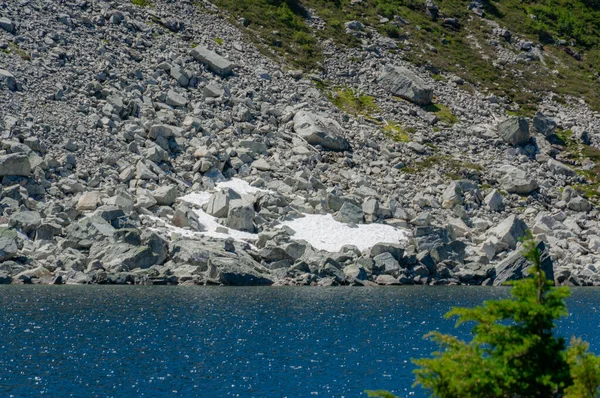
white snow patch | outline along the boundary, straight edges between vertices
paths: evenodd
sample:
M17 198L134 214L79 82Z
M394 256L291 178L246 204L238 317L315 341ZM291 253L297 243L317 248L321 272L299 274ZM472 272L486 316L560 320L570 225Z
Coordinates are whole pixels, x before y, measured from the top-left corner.
M260 192L271 192L271 191L251 186L248 182L240 179L235 178L224 182L220 182L216 185L216 189L229 188L233 190L240 195L252 194Z
M339 222L333 219L333 215L329 214L325 215L314 215L306 214L304 217L285 222L280 226L287 226L296 232L291 238L295 240L304 240L311 244L314 248L331 252L338 252L345 245L354 245L361 251L372 247L378 243L398 243L408 240L409 231L382 224L361 224L354 227Z
M184 237L205 236L221 239L225 239L232 238L237 241L248 242L256 241L259 238L257 234L240 231L226 227L219 223L217 218L210 215L200 208L208 203L213 193L203 191L191 193L179 198L183 202L200 207L199 209L194 208L193 211L198 217L198 222L204 226L205 231L199 232L189 230L166 224L165 221L157 217L148 217L158 223L163 224L165 229L169 232L176 233ZM245 181L240 179L233 179L229 181L218 183L216 189L230 188L241 195L252 194L258 192L269 192L269 191L253 187ZM226 228L228 232L217 232L218 227L221 229Z

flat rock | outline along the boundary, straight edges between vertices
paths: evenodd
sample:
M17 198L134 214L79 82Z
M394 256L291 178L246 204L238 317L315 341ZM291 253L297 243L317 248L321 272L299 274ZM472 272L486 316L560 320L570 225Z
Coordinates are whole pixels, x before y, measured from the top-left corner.
M24 153L14 153L12 154L4 155L0 155L0 176L22 176L27 177L31 175L32 173L30 161L28 155Z
M223 77L229 76L232 72L235 65L230 61L214 52L203 46L199 45L192 50L192 56L199 62L203 63L208 69L217 74Z
M350 149L350 144L343 136L343 128L334 120L327 117L306 111L300 111L294 117L294 130L298 135L312 145L318 145L326 149L334 151L345 151Z
M387 65L383 70L378 80L379 83L394 95L400 97L418 105L429 105L433 99L433 89L424 82L421 78L411 71L404 67Z

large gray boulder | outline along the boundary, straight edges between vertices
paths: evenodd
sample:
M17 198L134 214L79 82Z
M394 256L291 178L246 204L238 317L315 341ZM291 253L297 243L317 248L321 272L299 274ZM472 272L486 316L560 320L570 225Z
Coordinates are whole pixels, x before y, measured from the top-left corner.
M246 258L218 258L217 257L209 259L209 265L208 276L219 281L221 284L232 286L263 286L273 284L273 281L269 275L258 271L256 265Z
M158 205L165 206L169 206L173 204L177 198L178 192L177 186L171 185L162 186L153 191L152 195L157 202Z
M4 30L9 33L14 33L15 31L15 24L9 19L5 17L0 17L0 28Z
M104 268L108 270L114 270L125 271L137 269L145 269L150 267L159 263L160 258L154 254L153 249L146 245L138 246L125 243L114 243L110 244L102 243L92 245L90 252L90 259L99 260Z
M319 145L325 149L336 151L345 151L350 149L350 145L348 141L342 137L343 133L343 129L335 120L306 111L299 111L294 118L294 130L298 135L312 145Z
M508 256L502 261L495 266L495 270L496 276L493 283L494 286L498 286L510 281L523 279L529 275L528 269L530 268L531 264L525 258L521 251L515 251ZM554 276L553 263L544 243L540 242L537 246L538 250L542 253L541 261L542 259L541 267L544 272L547 279L554 281Z
M2 83L7 86L9 90L13 91L17 91L19 88L19 84L18 84L16 79L13 74L6 70L2 69L0 69L0 83Z
M35 211L21 211L12 215L9 219L9 226L20 230L24 233L28 234L34 232L40 225L42 220L39 212Z
M557 126L556 122L552 119L545 116L542 112L537 112L533 119L533 126L535 130L547 137L554 133Z
M236 200L241 199L241 196L233 190L229 188L226 188L212 195L208 202L206 210L208 214L218 218L222 218L227 217L229 210L229 205L232 200Z
M502 242L506 243L511 249L515 249L519 240L524 237L528 228L524 221L520 219L515 215L511 215L498 225L489 231L490 233L498 238Z
M191 53L194 58L199 62L203 63L208 69L217 74L223 77L229 76L232 72L235 65L230 61L214 52L203 46L199 45L193 49Z
M501 181L501 185L504 190L510 193L525 195L529 194L538 188L538 183L526 172L514 166L506 165L501 168L500 170L502 174Z
M30 161L28 155L24 153L14 153L12 154L4 155L0 155L0 176L22 176L26 177L31 176L32 173Z
M252 204L246 204L241 200L235 200L230 203L228 211L227 218L227 226L230 228L242 231L250 232L254 232L255 228L254 223L255 212L254 208Z
M89 217L85 217L78 221L70 224L65 230L67 239L77 248L90 248L95 242L109 240L113 238L116 230L113 226L101 217L97 215Z
M346 200L338 212L334 217L335 220L342 223L359 224L364 222L364 214L362 208Z
M526 118L518 117L510 117L499 124L498 131L499 136L506 142L514 146L523 146L527 144L530 138L529 123Z
M433 99L433 89L424 82L421 78L411 71L403 67L398 66L386 65L383 70L378 80L378 82L394 95L400 97L418 105L429 105Z
M0 227L0 262L8 260L16 256L19 248L18 246L17 233L14 229L10 229L5 227Z

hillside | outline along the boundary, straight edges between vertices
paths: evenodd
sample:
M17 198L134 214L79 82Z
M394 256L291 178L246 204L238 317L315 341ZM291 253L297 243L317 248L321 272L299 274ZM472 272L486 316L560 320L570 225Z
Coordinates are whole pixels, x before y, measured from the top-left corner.
M282 285L496 284L522 276L523 259L517 248L527 228L544 244L546 270L559 284L600 285L600 237L597 208L600 162L599 76L599 5L594 2L448 1L326 0L154 1L90 1L51 3L33 0L24 5L12 0L0 5L0 108L2 148L0 155L0 281L7 283L92 283Z

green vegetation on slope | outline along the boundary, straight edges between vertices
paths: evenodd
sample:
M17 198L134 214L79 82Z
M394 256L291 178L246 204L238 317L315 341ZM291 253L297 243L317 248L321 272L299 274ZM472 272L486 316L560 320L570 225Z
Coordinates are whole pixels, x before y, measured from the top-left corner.
M263 49L286 59L291 65L308 70L320 69L323 57L319 41L330 38L340 45L357 45L359 40L345 33L344 22L358 20L393 38L408 38L408 42L399 42L406 58L417 64L429 64L438 69L455 73L470 83L499 96L505 96L521 106L521 113L532 113L543 95L551 91L561 96L568 95L584 98L592 106L600 110L600 3L596 0L521 0L483 1L487 17L521 38L544 44L544 52L548 55L542 60L528 60L524 58L516 64L503 65L496 62L498 45L487 38L493 27L467 10L470 0L436 0L442 16L435 22L425 15L425 0L367 0L354 4L349 0L215 0L216 5L227 11L233 22L239 22L240 17L245 18L244 24L254 41L263 45ZM322 29L311 29L306 21L310 16L307 10L313 10L325 23ZM459 30L443 22L446 17L457 18L460 25ZM408 21L408 26L398 21L395 17ZM574 53L580 54L580 61L573 57ZM428 45L435 47L435 52L430 50ZM520 52L513 48L515 56Z

